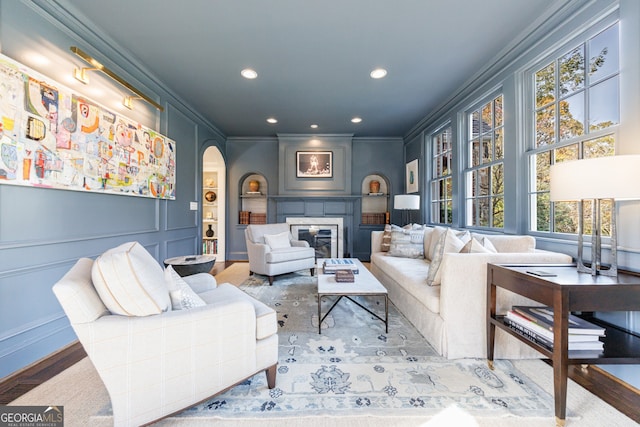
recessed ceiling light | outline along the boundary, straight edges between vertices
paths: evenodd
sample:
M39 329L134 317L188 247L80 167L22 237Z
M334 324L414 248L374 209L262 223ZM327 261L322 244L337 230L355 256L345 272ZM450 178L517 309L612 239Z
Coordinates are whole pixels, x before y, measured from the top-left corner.
M316 124L311 124L310 127L314 129L317 129L318 127L318 125Z
M387 70L382 68L377 68L370 72L370 74L371 78L376 79L380 79L386 76L387 74Z
M270 117L266 119L267 122L271 124L275 124L279 122L278 121L277 119L273 117Z
M256 71L252 69L248 68L241 70L241 74L244 78L249 79L253 79L257 78L258 75Z
M362 122L362 118L358 117L355 117L351 119L351 122L354 123L358 123Z

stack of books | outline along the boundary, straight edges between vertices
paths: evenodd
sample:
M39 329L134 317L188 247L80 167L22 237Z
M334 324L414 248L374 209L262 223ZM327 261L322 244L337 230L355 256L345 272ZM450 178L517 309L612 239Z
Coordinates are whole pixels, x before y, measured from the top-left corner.
M364 224L376 224L374 225L384 224L386 219L386 213L362 213L361 223Z
M358 274L359 270L357 264L352 259L340 258L331 258L324 261L323 266L323 274L335 274L339 270L350 270L354 274Z
M252 224L265 224L267 223L266 218L266 213L258 213L250 212L249 217L249 223Z
M239 224L249 224L250 212L248 211L240 211L239 214Z
M354 282L355 280L354 274L352 270L345 269L335 270L335 278L336 282L344 282L348 283L350 282Z
M504 318L504 323L516 332L541 345L549 350L553 350L553 309L549 307L519 306L515 306L509 310ZM569 328L568 347L569 351L578 350L602 351L604 344L599 338L605 336L605 329L601 327L569 313Z

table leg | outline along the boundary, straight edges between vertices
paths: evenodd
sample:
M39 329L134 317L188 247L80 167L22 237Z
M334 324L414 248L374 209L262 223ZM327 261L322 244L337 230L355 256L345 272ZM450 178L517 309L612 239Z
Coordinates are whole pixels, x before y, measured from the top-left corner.
M561 291L555 291L554 296L554 342L552 358L553 366L554 388L554 397L556 421L556 426L564 426L565 422L566 414L567 384L568 372L568 318L569 314L567 304L569 298L564 298Z
M388 333L388 295L385 295L385 333Z
M489 277L489 286L487 298L487 307L488 311L487 318L487 360L488 366L492 371L494 368L494 353L495 331L496 327L492 320L495 319L496 311L496 286L493 285L491 277ZM491 273L491 269L489 273Z
M319 321L318 329L318 333L321 334L321 325L322 321L321 314L321 299L322 297L319 293L318 295L318 323Z

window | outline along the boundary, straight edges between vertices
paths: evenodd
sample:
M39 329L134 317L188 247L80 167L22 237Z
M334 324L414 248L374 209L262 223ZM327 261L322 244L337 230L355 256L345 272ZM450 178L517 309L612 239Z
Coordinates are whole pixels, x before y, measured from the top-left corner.
M465 171L466 193L466 222L467 226L494 228L502 229L504 225L504 152L503 127L503 97L501 93L467 114L468 132L466 140L467 148L468 167Z
M530 227L532 231L567 233L578 233L578 202L549 202L549 168L553 163L576 159L615 155L615 132L619 124L619 29L616 23L577 46L568 49L562 54L535 67L531 77L533 84L532 96L534 132L534 141L530 154L531 183L530 188ZM610 235L609 225L612 206L603 204L603 235ZM585 203L585 233L591 233L591 203Z
M432 154L432 166L431 195L431 220L433 223L452 224L452 135L452 129L450 125L431 136Z

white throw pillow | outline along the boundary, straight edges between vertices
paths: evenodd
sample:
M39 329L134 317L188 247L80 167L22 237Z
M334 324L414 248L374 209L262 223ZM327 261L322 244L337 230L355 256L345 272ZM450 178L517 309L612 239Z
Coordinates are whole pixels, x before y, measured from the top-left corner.
M205 301L201 299L173 268L170 264L165 269L164 273L165 281L169 290L169 293L173 310L178 310L189 309L206 305Z
M128 242L107 251L97 258L92 267L92 281L105 306L114 314L130 316L144 316L158 314L169 309L171 305L168 290L164 280L163 269L145 248L137 242Z
M464 247L460 251L460 253L497 253L497 251L489 239L483 238L477 240L474 236L470 241L466 243Z
M435 253L435 249L442 235L449 229L441 226L436 226L432 232L430 238L428 253L425 253L425 258L431 261L433 260Z
M276 249L285 248L291 247L289 236L289 232L285 231L277 234L270 235L264 234L265 243L272 249Z
M444 253L458 253L471 238L469 231L456 231L452 229L447 229L440 237L436 245L434 252L434 257L430 264L427 279L427 284L430 286L435 286L440 284L441 280L441 273L440 268Z

